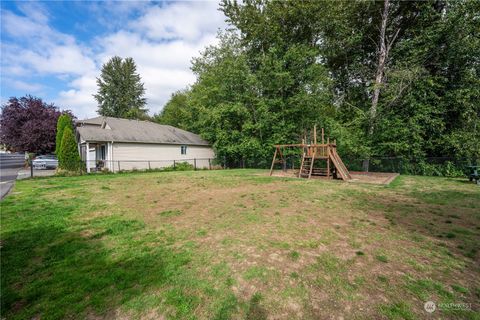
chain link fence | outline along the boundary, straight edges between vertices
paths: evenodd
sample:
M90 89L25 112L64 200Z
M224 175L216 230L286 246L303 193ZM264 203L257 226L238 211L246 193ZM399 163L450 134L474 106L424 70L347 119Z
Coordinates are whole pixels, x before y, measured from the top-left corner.
M343 158L345 165L352 171L358 171L362 172L366 171L375 172L390 172L402 174L434 176L447 176L452 177L465 175L468 171L468 166L480 163L478 160L458 159L447 157L429 157L422 159L407 159L403 157L373 157L367 160L366 159L350 158Z
M175 160L119 160L121 161L100 160L82 161L78 166L82 172L110 172L114 173L132 171L161 171L194 170L233 169L242 168L265 169L269 169L271 165L271 159L250 159L244 158L232 160L225 158L198 158ZM349 171L366 172L384 172L417 175L440 176L456 177L468 174L468 166L480 164L480 160L457 159L448 157L431 157L418 160L407 159L403 157L371 157L369 160L352 157L341 157ZM285 164L276 163L273 168L277 170L286 169L295 170L299 169L301 162L301 156L297 154L285 155L286 160ZM33 167L33 170L29 170L32 177L37 176L54 175L56 168L43 168Z
M96 172L100 171L107 172L140 171L155 170L185 170L189 169L194 170L205 170L220 169L221 167L214 158L191 158L193 159L170 160L99 160L83 161L83 165L87 172Z
M171 171L194 170L206 170L223 169L222 165L215 158L191 158L193 159L169 160L98 160L80 161L75 167L79 169L69 173L58 168L58 162L54 164L34 163L28 162L29 166L23 174L26 177L35 177L57 175L79 174L84 173L109 173L107 172L115 173L133 171Z
M471 160L465 159L457 159L449 157L429 157L418 160L401 157L371 157L369 160L355 157L347 157L341 156L342 160L349 171L366 172L383 172L413 175L442 176L454 177L465 176L469 171L468 167L474 165L480 164L480 159L475 159ZM253 161L245 159L230 161L224 161L226 168L270 168L271 163L271 159L267 160ZM274 165L274 169L278 170L285 169L298 169L301 163L301 155L285 155L286 160L285 164L278 163Z

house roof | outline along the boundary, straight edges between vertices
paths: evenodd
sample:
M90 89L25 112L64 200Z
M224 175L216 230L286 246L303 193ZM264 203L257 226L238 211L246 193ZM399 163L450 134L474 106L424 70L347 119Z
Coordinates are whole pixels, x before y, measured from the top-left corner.
M76 120L75 122L76 124L81 126L82 125L98 125L100 126L102 124L105 117L101 116L97 116L99 117L91 118L92 119Z
M98 117L96 118L84 120L86 124L97 124L98 118L102 118L101 126L80 126L76 128L81 141L118 142L141 143L173 144L196 145L202 145L209 146L208 142L204 140L198 135L172 126L159 124L147 121L134 120L109 117Z

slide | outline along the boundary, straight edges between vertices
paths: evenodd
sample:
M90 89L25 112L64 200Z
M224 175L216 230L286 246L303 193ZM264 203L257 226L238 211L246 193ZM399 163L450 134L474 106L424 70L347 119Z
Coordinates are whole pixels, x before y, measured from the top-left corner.
M330 151L330 158L332 161L337 170L338 175L345 181L350 180L352 179L350 175L348 170L341 159L337 153L335 148L331 148Z

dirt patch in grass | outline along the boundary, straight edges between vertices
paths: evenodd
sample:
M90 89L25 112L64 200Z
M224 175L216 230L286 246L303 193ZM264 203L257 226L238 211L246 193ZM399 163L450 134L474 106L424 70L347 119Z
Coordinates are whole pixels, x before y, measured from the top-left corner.
M400 174L396 173L372 172L358 172L352 171L350 172L352 179L347 182L356 183L366 183L373 184L388 185ZM292 178L303 179L305 178L298 178L298 170L293 170L289 169L285 171L279 170L273 171L272 176L275 177ZM316 176L312 175L311 179L318 180L332 180L324 176ZM337 181L342 181L341 179Z
M357 182L366 183L389 185L395 178L399 176L399 174L397 173L370 172L359 172L351 171L350 173L353 179L349 182Z

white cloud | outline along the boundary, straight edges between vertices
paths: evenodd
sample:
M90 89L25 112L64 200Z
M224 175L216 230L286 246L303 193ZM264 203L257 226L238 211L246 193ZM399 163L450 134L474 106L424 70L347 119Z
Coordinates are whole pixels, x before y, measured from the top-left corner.
M124 1L114 0L105 0L103 1L88 1L75 3L77 6L87 10L89 14L95 17L96 22L101 24L105 30L112 31L118 30L118 28L124 28L128 23L128 18L133 14L143 14L147 9L151 8L151 4L147 1L123 0Z
M96 59L104 64L113 56L132 57L135 61L137 65L139 73L145 85L147 102L151 113L159 112L163 106L168 100L173 92L184 88L195 81L194 74L190 71L191 59L207 46L217 42L214 32L207 34L193 42L182 40L159 42L147 40L137 33L121 31L100 40L103 44L103 49Z
M24 15L34 21L42 24L46 24L47 23L49 19L49 15L47 10L38 2L21 2L17 4L17 6Z
M70 83L71 89L60 91L58 96L57 103L66 109L72 110L77 117L82 118L86 118L95 116L96 109L97 105L95 100L92 95L96 92L96 80L95 75L91 74L92 75L85 75L75 79Z
M24 76L28 74L29 72L28 68L21 66L20 65L3 63L3 60L2 63L2 72L4 75L7 74L11 76ZM2 61L5 57L5 55L3 51L2 50Z
M70 74L81 75L86 72L90 72L96 68L94 61L85 55L77 45L56 45L51 47L48 51L40 53L29 50L22 50L21 48L15 56L15 60L19 62L19 65L29 65L36 73L47 74Z
M43 85L35 83L29 83L19 80L8 80L13 87L19 90L23 90L27 92L29 92L36 93L43 89Z
M215 33L218 28L223 26L223 16L218 10L218 3L213 1L200 1L198 2L180 2L153 8L146 13L142 18L132 23L133 28L139 32L144 33L151 39L161 40L168 39L181 39L190 42L194 42L200 39L206 34L211 33Z
M75 38L69 35L57 31L49 27L47 18L41 18L33 16L21 16L6 10L2 10L2 33L5 33L10 36L15 37L17 41L31 43L38 50L51 46L58 42L71 44L75 42ZM38 5L34 2L22 3L22 7L26 8L30 5Z
M29 17L24 17L8 12L2 12L2 30L17 38L25 40L22 45L17 44L5 46L2 40L2 69L18 77L27 74L29 70L39 75L53 75L60 79L66 79L68 88L59 92L54 102L62 107L70 109L80 118L95 116L97 105L92 95L97 91L96 78L100 73L101 65L113 56L132 57L136 62L139 73L146 88L146 96L150 113L158 112L168 100L172 92L184 88L196 80L190 69L190 60L208 45L216 43L216 34L219 28L224 28L223 14L217 10L218 6L216 2L185 2L157 5L122 2L122 6L114 6L121 16L130 10L138 10L143 13L134 21L124 21L123 27L106 35L94 37L89 45L80 43L72 36L53 29L48 24L48 12L38 8L36 12L32 13L36 4L31 7L26 4L20 9ZM102 9L98 6L94 6L94 11Z
M8 44L2 43L2 68L13 71L12 67L24 71L29 70L36 73L43 74L58 74L65 73L82 75L87 69L87 72L95 69L95 64L93 60L88 57L88 49L80 46L72 36L64 34L53 29L48 26L46 17L38 7L38 3L22 3L23 11L30 14L30 10L39 14L26 17L17 15L8 11L2 12L2 32L16 39L17 44ZM28 9L30 4L34 8Z
M201 45L180 40L167 42L155 42L146 40L136 33L126 32L122 31L102 39L103 45L103 49L98 59L104 63L112 56L117 55L124 57L133 57L138 65L153 66L161 66L173 69L184 68L189 65L192 54L196 55L203 47Z

